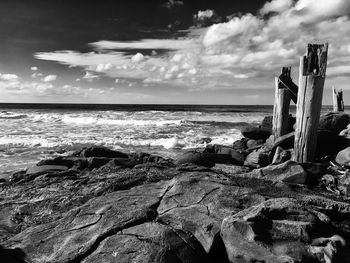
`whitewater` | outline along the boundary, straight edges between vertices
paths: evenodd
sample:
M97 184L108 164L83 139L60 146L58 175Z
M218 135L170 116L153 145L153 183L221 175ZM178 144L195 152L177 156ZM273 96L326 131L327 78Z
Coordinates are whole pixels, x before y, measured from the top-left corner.
M40 160L68 154L85 146L100 145L127 152L142 151L167 157L173 157L188 149L202 148L209 144L215 144L230 145L241 136L239 128L250 123L260 123L267 112L256 109L248 111L240 110L208 110L190 108L190 110L173 111L168 109L164 110L98 110L34 109L0 109L0 173L6 173L27 168Z

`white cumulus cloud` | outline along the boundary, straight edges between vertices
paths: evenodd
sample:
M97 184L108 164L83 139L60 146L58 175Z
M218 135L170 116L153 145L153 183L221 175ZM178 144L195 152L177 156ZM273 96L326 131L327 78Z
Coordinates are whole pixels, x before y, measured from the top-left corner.
M51 82L56 80L57 78L57 76L55 75L48 75L43 78L42 79L43 82Z
M15 74L1 74L0 72L0 80L5 81L16 81L18 80L18 76Z

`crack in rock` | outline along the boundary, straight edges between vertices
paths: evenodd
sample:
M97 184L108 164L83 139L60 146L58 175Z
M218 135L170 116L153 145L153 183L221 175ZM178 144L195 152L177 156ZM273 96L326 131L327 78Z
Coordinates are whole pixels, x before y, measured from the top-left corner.
M174 185L171 185L166 188L163 194L159 197L157 202L152 205L148 207L148 211L146 212L145 216L136 220L130 222L126 222L122 227L118 227L110 230L96 238L95 242L83 253L68 261L67 263L80 263L98 249L102 241L116 234L124 229L129 228L148 222L152 221L156 219L158 215L157 210L163 198L166 194Z

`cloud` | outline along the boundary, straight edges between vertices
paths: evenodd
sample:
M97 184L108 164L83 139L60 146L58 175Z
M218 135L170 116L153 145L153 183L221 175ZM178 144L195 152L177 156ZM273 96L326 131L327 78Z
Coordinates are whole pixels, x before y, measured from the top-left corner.
M14 74L1 74L0 72L0 80L5 81L9 81L11 82L16 81L18 80L18 76Z
M263 6L258 15L248 14L237 16L232 16L230 20L224 23L217 23L207 28L193 28L187 31L187 36L170 39L144 39L137 41L109 41L103 40L89 44L96 51L87 53L82 53L74 51L59 51L38 53L34 56L39 59L56 61L65 65L82 67L87 73L83 78L91 81L98 78L95 72L113 79L137 79L149 85L160 85L167 84L176 87L184 87L191 90L214 89L230 89L241 86L243 81L247 89L253 88L270 89L273 84L273 77L280 72L280 68L284 66L293 66L293 72L297 72L300 56L304 54L307 43L320 43L329 42L328 79L348 75L348 66L350 59L350 22L348 14L350 13L350 0L301 0L297 1L287 0L273 0ZM197 14L198 18L213 17L210 9ZM157 54L146 55L152 50L163 50Z
M183 6L184 2L183 4L183 1L179 0L169 0L169 1L163 4L162 6L166 8L171 9L175 7L179 7Z
M208 10L202 11L198 11L198 13L193 16L193 20L196 26L205 27L212 25L212 24L221 22L222 18L217 15L214 10L206 9Z
M337 66L329 67L327 70L327 76L350 76L350 65L340 65L342 66Z
M33 65L30 69L33 71L37 71L38 69L38 67L34 66Z
M32 74L31 77L34 78L42 77L43 75L43 74L39 72L39 73L36 72Z
M57 78L57 76L55 75L48 75L43 78L42 79L43 82L51 82L56 80Z
M193 39L179 38L181 39L145 39L138 41L127 42L115 41L109 41L103 40L96 42L91 43L90 45L95 48L99 50L106 50L110 49L111 50L116 49L120 50L141 49L149 49L153 50L155 49L178 50L184 48L182 47L194 46Z
M140 62L144 60L144 55L140 53L139 53L135 54L135 55L131 57L131 61L134 63L136 63Z
M265 14L267 14L271 12L276 12L280 13L287 10L292 6L293 2L292 0L272 0L274 1L267 2L260 11L260 13Z
M109 70L113 67L111 63L107 63L105 64L98 64L96 67L96 71L99 72L104 72Z
M98 75L94 75L94 74L88 71L86 71L85 76L84 74L83 79L87 80L87 81L91 82L96 79L100 77Z

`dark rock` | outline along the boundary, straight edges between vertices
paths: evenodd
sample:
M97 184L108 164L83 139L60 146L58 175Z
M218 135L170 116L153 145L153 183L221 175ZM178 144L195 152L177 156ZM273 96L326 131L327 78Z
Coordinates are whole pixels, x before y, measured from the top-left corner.
M346 262L342 260L341 261L340 257L346 245L346 241L340 236L339 235L335 235L328 238L323 238L325 237L314 239L311 244L309 251L316 256L319 261L322 262Z
M242 140L238 140L233 143L233 147L231 147L235 150L241 151L247 149L247 148L246 144L249 139L245 138L240 139Z
M350 125L348 125L345 129L340 132L339 135L347 138L350 138Z
M321 186L322 186L327 189L333 192L337 190L338 183L337 180L333 175L329 174L326 174L322 176L321 181Z
M251 172L251 169L249 167L234 165L220 164L216 164L214 168L225 173L235 175L235 174L239 174Z
M251 148L253 147L262 145L264 142L264 141L260 139L261 140L257 140L251 139L249 140L248 140L246 144L247 146L247 148Z
M273 116L265 116L262 121L261 126L263 128L270 130L272 133Z
M165 194L169 186L168 184L160 183L139 187L133 188L133 190L115 192L104 196L98 197L90 201L78 209L73 209L60 220L34 228L29 228L3 243L6 248L14 248L19 247L23 249L27 256L26 260L30 262L42 262L43 257L48 262L60 262L81 261L89 256L93 250L101 241L108 240L108 237L112 237L122 230L151 221L156 217L156 210L161 197ZM198 253L200 262L201 251L194 249L193 253ZM142 251L135 251L136 255L142 256ZM101 254L100 262L106 262ZM181 245L186 247L186 243ZM170 250L175 247L169 247Z
M22 180L32 175L20 174L16 183L10 182L0 186L0 243L0 260L4 261L1 248L7 253L14 250L22 252L21 262L131 262L279 262L347 262L350 234L350 205L347 197L319 187L308 187L298 184L308 168L310 177L314 173L320 178L323 171L312 167L317 164L298 164L291 162L266 167L251 171L246 167L224 164L215 165L212 169L191 163L187 163L175 166L158 157L140 153L126 158L111 158L108 164L96 169L82 171L71 168L64 171L45 172L33 181ZM350 178L346 170L331 171L338 182L337 189L349 185ZM204 156L216 161L223 155L214 151L219 150L224 152L227 148L215 149ZM108 157L68 157L83 160L105 161Z
M242 135L247 138L257 140L265 140L271 135L271 131L267 129L253 126L245 126L247 127L242 127L241 130Z
M215 159L215 163L219 163L228 164L228 163L240 165L244 162L246 155L245 153L237 151L232 148L227 146L217 145L208 145L203 152L204 153L217 154L211 157Z
M212 139L208 137L203 137L205 138L202 138L197 141L196 142L196 143L201 144L207 144L211 142L212 140Z
M305 184L307 181L307 174L304 170L302 166L295 162L291 161L286 162L281 164L275 165L271 165L258 169L254 170L250 173L239 175L245 177L259 178L275 182L282 182L290 184Z
M237 213L224 219L221 228L221 235L227 251L230 262L235 262L242 259L244 260L238 262L293 262L292 260L300 262L305 262L304 260L316 259L316 255L308 250L308 244L315 235L322 235L326 226L330 226L330 220L327 216L312 209L306 208L295 199L283 198L271 199L260 204Z
M58 158L42 160L37 163L36 166L51 165L58 165L67 166L68 168L72 168L74 166L75 162L75 160L65 157L56 157Z
M284 150L282 147L278 146L277 146L272 162L272 164L278 164L283 163L291 159L291 152L288 150Z
M336 155L336 157L335 161L340 165L347 166L345 167L350 167L350 147L348 147L341 151Z
M332 156L341 150L345 148L350 145L350 139L337 135L332 132L324 130L318 131L317 140L316 157L321 158L327 156ZM294 132L291 132L276 139L271 151L273 154L278 146L284 149L289 149L294 147Z
M265 116L261 124L261 127L269 130L272 131L273 116ZM294 130L293 125L295 124L296 120L296 118L290 115L288 118L288 132L292 132Z
M265 166L269 164L268 155L265 150L261 148L261 149L256 150L247 155L247 156L244 163L245 165L257 168Z
M171 189L165 194L159 206L158 211L159 217L157 221L177 229L182 229L186 232L192 233L202 246L207 253L210 253L216 245L216 238L220 231L220 225L222 220L233 212L239 210L241 206L246 207L265 201L263 197L253 193L252 190L246 189L243 194L238 187L229 187L225 185L227 178L220 176L213 177L208 175L208 173L196 174L188 174L184 176L174 178Z
M141 262L149 263L158 262L176 262L180 263L185 262L206 262L206 253L196 240L190 237L187 233L161 224L150 222L130 227L125 229L120 233L106 238L100 245L98 250L94 252L85 259L84 262L89 263L112 262L125 263L134 262L138 257Z
M99 168L100 168L100 167L105 165L111 161L111 158L97 157L90 157L92 158L88 158L88 169L93 170L91 169Z
M330 131L324 130L320 130L318 133L317 140L316 157L320 158L325 156L329 156L333 157L335 155L340 151L350 146L350 139L340 136Z
M9 180L11 182L17 182L25 178L26 174L26 171L19 171L17 172L16 172L10 175Z
M345 172L344 174L338 177L338 181L337 182L339 191L343 194L347 196L349 196L350 194L350 174L349 172Z
M75 156L86 157L84 158L93 157L97 157L116 158L128 158L128 155L124 153L117 151L112 150L108 148L100 146L101 147L94 146L92 147L85 148L73 154Z
M289 132L291 133L286 134L275 139L274 143L272 148L275 149L278 147L282 147L284 149L289 149L294 147L294 132Z
M51 172L60 171L64 171L68 170L68 168L67 166L59 165L42 165L40 166L33 166L27 169L26 174L29 175L34 174Z
M129 156L131 164L132 163L139 164L152 163L156 163L166 165L172 165L172 163L173 163L171 159L163 158L164 157L148 154L149 153L137 152L139 153L134 153Z
M175 161L175 164L180 164L191 163L202 166L208 167L212 167L215 165L215 161L213 157L213 156L217 154L209 153L202 153L194 151L190 151L180 155Z
M339 112L330 112L320 117L319 125L319 129L322 130L327 130L333 132L333 133L338 135L342 130L346 128L349 123L350 125L350 118L348 114Z

